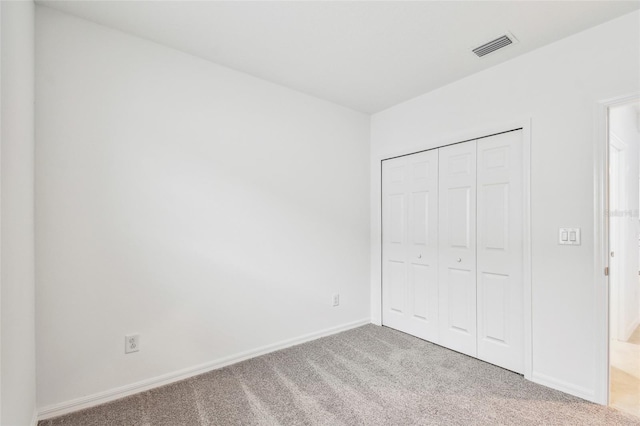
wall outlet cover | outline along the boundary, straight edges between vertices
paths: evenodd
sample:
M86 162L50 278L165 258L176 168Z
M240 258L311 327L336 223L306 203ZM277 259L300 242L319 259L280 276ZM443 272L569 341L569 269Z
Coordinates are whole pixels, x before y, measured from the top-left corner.
M131 334L125 336L125 353L129 353L138 352L140 349L140 338L139 334Z

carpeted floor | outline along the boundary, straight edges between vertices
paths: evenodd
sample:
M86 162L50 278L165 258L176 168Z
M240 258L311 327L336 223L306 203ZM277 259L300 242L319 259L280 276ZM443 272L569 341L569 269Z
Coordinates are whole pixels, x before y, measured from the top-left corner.
M359 328L256 358L186 380L97 407L41 422L42 426L65 425L147 425L151 426L208 425L640 425L640 419L603 406L596 405L525 380L519 375L388 328L367 325Z

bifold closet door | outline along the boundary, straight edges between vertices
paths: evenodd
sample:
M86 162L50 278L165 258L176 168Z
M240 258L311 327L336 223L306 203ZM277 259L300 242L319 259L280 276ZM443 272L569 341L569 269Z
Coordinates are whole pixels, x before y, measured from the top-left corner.
M522 131L513 131L477 140L477 263L478 331L477 358L516 372L524 372L523 251L523 226Z
M445 147L439 149L439 277L439 343L444 346L471 356L476 356L476 179L476 141L471 141Z
M516 372L524 371L524 321L523 218L524 212L522 131L518 130L384 161L382 173L383 239L383 324Z
M433 342L438 342L438 288L437 284L438 244L438 150L433 150L383 161L382 171L383 269L383 311L382 324Z

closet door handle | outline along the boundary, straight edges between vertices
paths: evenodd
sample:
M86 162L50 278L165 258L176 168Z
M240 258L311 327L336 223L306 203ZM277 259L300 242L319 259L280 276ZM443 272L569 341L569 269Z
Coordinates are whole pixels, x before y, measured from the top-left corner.
M457 262L461 262L462 259L461 258L457 258Z

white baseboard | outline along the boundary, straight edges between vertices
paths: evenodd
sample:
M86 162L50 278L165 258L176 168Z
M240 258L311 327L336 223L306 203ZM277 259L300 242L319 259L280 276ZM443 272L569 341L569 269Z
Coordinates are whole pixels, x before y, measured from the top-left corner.
M623 338L619 340L625 341L625 342L629 340L629 339L636 329L640 324L640 317L634 320L631 324L626 327Z
M539 373L533 372L530 379L533 382L559 391L593 402L597 402L595 399L595 390L586 388Z
M72 400L43 407L37 411L37 419L42 420L66 414L105 403L182 380L252 358L289 347L334 334L371 323L370 317L353 322L307 334L301 336L233 355L220 359L134 383Z
M37 424L39 420L39 414L37 409L34 409L34 410L30 424L30 426L37 426Z

